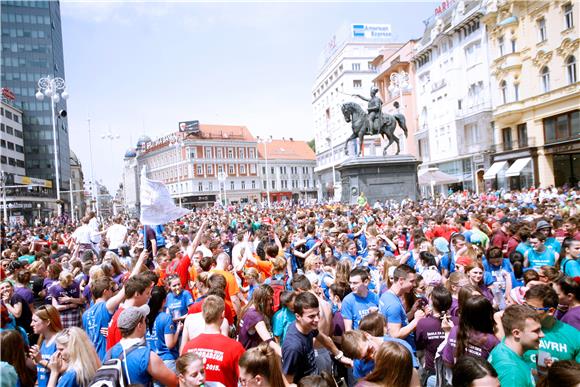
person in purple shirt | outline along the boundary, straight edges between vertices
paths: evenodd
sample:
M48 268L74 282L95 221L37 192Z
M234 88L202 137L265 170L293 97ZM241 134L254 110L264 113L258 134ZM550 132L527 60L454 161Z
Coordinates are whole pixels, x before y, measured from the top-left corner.
M468 355L486 359L491 351L499 342L497 338L494 334L493 306L489 300L482 296L474 296L467 299L461 307L461 312L458 326L454 326L449 334L448 341L442 352L442 359L447 367L452 368L455 363L456 359L464 355Z
M446 333L442 326L443 319L447 319L453 322L453 325L458 325L459 321L458 317L450 317L449 312L452 302L451 292L443 286L440 285L433 288L430 297L430 304L432 313L419 321L416 328L416 348L418 352L422 352L423 364L423 368L425 371L421 377L425 380L435 374L435 365L434 363L435 355L440 344L444 341Z
M50 287L49 292L52 297L52 305L60 312L63 328L76 327L81 327L81 317L80 308L84 303L84 299L81 295L79 285L74 281L73 274L68 271L62 271L59 276L59 282L54 284Z
M563 315L559 316L559 320L572 326L573 326L580 331L580 277L569 277L565 276L558 281L554 286L559 298L559 304L567 307L567 311Z
M483 296L491 302L495 301L494 300L494 295L488 287L484 283L484 269L482 263L478 262L473 262L467 266L466 265L465 272L467 275L469 281L473 286L478 287Z
M50 289L54 284L58 283L58 279L60 274L63 270L61 265L58 263L53 263L47 266L47 278L44 279L43 286L44 291L45 295L45 303L51 305L52 303L52 297L50 293Z
M242 311L239 323L239 334L238 341L247 349L254 347L264 341L269 343L269 344L278 356L282 355L281 349L278 343L275 342L271 330L270 323L272 316L273 289L268 285L263 284L254 290L253 296L249 304Z

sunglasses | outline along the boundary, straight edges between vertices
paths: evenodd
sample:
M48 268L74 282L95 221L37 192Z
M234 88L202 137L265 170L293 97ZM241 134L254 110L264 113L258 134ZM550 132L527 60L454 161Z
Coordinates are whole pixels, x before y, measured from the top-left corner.
M551 308L549 307L535 307L526 303L523 304L528 308L533 310L537 312L544 311L544 312L549 310Z

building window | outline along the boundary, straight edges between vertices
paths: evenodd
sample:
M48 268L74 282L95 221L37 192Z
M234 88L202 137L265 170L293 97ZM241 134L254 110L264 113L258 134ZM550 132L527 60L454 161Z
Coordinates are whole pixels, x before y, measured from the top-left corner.
M521 148L527 147L528 145L527 129L527 125L528 124L525 123L517 125L518 143L518 147Z
M265 179L263 182L263 189L266 190L267 190L267 182Z
M356 88L361 88L362 86L362 81L360 80L353 80L353 87Z
M241 164L239 167L240 173L242 174L246 174L246 166L245 164Z
M277 181L273 180L271 182L271 189L274 190L276 189L276 182Z
M505 52L504 42L504 38L503 36L498 38L498 47L500 56L503 56Z
M189 158L191 159L195 159L196 157L196 150L195 148L191 148L189 151Z
M352 70L355 71L360 71L360 63L352 63Z
M224 170L222 165L218 165L218 172L219 174L223 173Z
M231 164L228 167L228 174L231 175L235 175L236 171L235 173L235 166Z
M230 190L234 190L235 189L235 185L234 181L231 181L230 184Z
M250 173L252 174L256 174L256 166L255 164L251 164L250 167Z
M544 42L547 38L546 22L545 18L541 17L543 18L538 19L537 22L539 37L539 42Z
M256 188L256 184L255 180L252 180L251 185L253 190L254 189Z
M566 29L570 29L574 26L573 17L573 7L572 3L568 3L563 6L564 10L564 14L565 20Z
M216 158L221 159L223 158L223 149L221 147L217 147L219 148L216 148Z
M514 83L513 87L514 89L514 99L515 101L519 101L519 83Z
M241 159L245 158L245 152L244 148L239 148L238 152L239 154L239 158Z
M211 191L213 190L213 184L214 183L210 182L208 184L208 190Z
M207 174L212 175L213 175L213 166L212 164L208 164L207 167Z
M576 64L575 57L573 56L569 56L566 60L567 79L569 84L573 84L577 82Z
M245 182L246 181L241 181L241 189L244 190L246 189Z
M549 69L546 65L541 69L540 73L541 77L542 90L545 94L546 93L550 91L550 78Z
M249 158L253 159L255 156L255 154L254 149L250 149L249 152Z
M545 141L546 143L577 138L580 136L580 110L576 110L544 119L544 129Z
M199 192L203 192L203 184L204 183L200 182L198 184L198 190Z
M197 165L196 170L197 168L197 175L201 176L202 174L203 176L203 166L201 165Z
M502 103L505 104L507 103L507 85L505 80L504 80L500 82L500 90L502 98Z
M511 127L507 127L502 129L502 133L503 149L504 151L513 149L512 148L512 144Z
M266 175L266 168L264 165L262 168L262 174L265 175Z
M271 167L271 172L270 170L271 175L275 175L275 168L273 167Z
M511 53L515 53L516 51L516 39L511 39Z
M233 159L234 157L234 153L232 148L228 148L227 153L228 151L228 158Z
M212 148L210 147L205 147L205 158L207 159L211 159L212 157Z

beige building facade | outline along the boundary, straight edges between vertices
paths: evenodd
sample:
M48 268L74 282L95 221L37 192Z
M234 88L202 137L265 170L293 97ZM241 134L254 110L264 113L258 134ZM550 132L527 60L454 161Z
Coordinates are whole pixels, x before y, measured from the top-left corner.
M509 189L519 189L532 186L541 187L571 185L576 185L580 177L580 84L578 80L578 64L580 39L578 33L578 15L580 3L576 1L488 1L483 21L489 32L489 49L492 80L492 93L495 146L492 165L486 173L486 182L491 186Z

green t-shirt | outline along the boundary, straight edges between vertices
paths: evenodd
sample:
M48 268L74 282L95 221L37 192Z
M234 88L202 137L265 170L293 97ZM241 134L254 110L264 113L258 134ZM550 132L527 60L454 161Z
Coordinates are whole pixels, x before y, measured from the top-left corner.
M530 369L523 358L505 345L505 341L501 341L491 352L488 359L498 374L501 386L520 387L534 387L535 383Z
M545 336L540 341L539 350L549 353L551 357L554 361L573 360L580 363L580 332L574 327L557 320L552 328L548 329L541 328ZM538 350L529 350L524 353L524 358L530 368L536 369L536 359Z
M28 264L32 264L35 260L35 255L24 255L22 256L21 256L17 259L21 262L27 262Z

